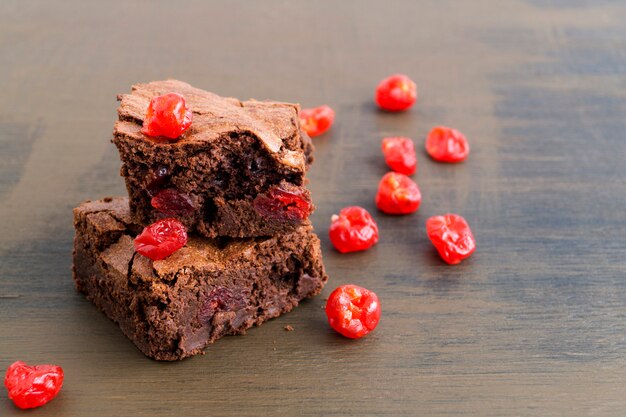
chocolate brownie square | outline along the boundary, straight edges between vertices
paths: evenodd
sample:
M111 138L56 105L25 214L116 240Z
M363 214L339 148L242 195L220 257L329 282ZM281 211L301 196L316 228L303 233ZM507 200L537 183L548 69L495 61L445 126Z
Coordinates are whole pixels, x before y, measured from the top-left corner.
M253 237L270 235L292 231L307 223L308 216L313 209L309 193L305 186L305 173L312 160L313 147L310 138L301 131L299 123L299 105L267 101L243 101L222 97L175 80L167 80L134 85L131 93L118 96L121 103L118 110L119 119L115 124L113 141L119 150L122 162L121 174L125 179L130 199L131 214L136 222L146 225L165 217L175 217L187 226L190 232L196 231L205 236ZM146 136L141 130L148 106L153 97L172 92L182 94L193 113L192 126L177 140ZM153 197L162 191L159 204L151 204Z
M288 232L265 238L231 239L218 240L202 237L190 237L186 246L162 261L153 261L135 252L132 239L143 229L132 221L127 198L108 198L103 200L86 202L74 209L75 240L73 274L77 289L81 292L120 327L124 334L147 356L159 360L176 360L200 353L208 345L225 335L242 334L249 328L289 311L305 298L318 294L327 280L321 257L320 242L309 223Z

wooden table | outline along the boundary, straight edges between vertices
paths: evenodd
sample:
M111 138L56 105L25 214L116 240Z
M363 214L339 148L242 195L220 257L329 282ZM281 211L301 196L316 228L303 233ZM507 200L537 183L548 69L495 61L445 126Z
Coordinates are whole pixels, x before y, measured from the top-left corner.
M625 416L626 408L626 4L607 0L392 1L388 2L203 1L169 2L45 1L3 0L0 8L0 367L3 371L13 360L62 364L67 376L61 396L32 415L42 416L543 416ZM175 363L158 363L145 358L110 321L74 290L70 272L73 231L70 210L82 200L125 193L117 153L110 140L116 109L115 96L133 83L175 77L224 95L296 101L307 107L329 103L338 113L332 132L316 140L318 158L309 178L317 209L312 219L320 235L330 280L325 293L242 337L227 337L209 348L206 355ZM421 209L412 216L390 217L377 212L373 200L378 180L387 171L379 149L382 136L410 135L419 147L417 180L424 196ZM379 293L384 313L377 331L358 342L339 337L328 327L322 307L330 290L344 283L358 283ZM326 235L330 216L346 205L362 205L373 213L382 232L379 244L367 252L342 256L333 250ZM455 211L468 218L479 244L475 256L457 267L441 262L424 233L428 216ZM394 72L405 72L417 81L421 95L416 107L404 114L386 114L376 110L372 98L376 82ZM461 165L436 164L422 151L425 134L436 124L452 125L467 134L473 148L469 159ZM1 393L1 416L24 415Z

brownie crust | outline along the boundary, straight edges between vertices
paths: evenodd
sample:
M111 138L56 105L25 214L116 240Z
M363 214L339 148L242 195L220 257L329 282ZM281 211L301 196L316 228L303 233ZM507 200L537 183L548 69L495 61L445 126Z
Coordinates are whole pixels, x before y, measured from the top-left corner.
M75 237L73 274L77 290L81 292L120 327L123 332L146 356L158 360L177 360L200 353L211 343L226 335L243 334L249 328L293 309L302 299L316 295L321 291L327 279L322 262L320 243L309 223L290 232L266 238L242 239L212 239L201 237L190 237L187 245L164 260L154 262L134 252L133 238L142 228L133 222L127 198L109 198L102 200L85 202L74 210Z
M131 215L136 223L146 225L173 215L159 212L151 206L151 198L162 189L173 188L188 197L194 209L174 215L192 231L196 231L207 237L227 236L234 237L248 237L265 236L291 231L306 223L307 219L298 220L269 217L255 210L254 199L260 195L266 195L272 187L296 187L310 203L305 174L308 166L313 160L313 146L309 137L299 127L299 105L279 102L243 101L219 96L176 80L168 80L134 85L131 93L118 96L120 103L112 141L118 148L122 162L121 174L124 178L130 199ZM177 141L147 136L140 132L144 117L151 98L169 92L182 93L193 112L193 121L189 130ZM165 173L161 178L156 178L159 172Z

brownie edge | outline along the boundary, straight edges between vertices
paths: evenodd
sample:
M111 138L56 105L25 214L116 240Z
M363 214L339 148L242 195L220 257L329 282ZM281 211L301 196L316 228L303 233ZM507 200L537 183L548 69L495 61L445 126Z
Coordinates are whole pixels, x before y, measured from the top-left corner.
M133 239L140 227L130 221L127 197L102 200L85 202L74 210L75 237L73 275L77 290L120 326L121 330L146 356L158 360L177 360L200 353L211 343L226 335L244 334L247 329L291 310L303 299L318 294L327 280L322 261L320 243L309 223L290 232L265 238L217 240L201 237L190 237L186 246L162 261L152 261L134 252Z

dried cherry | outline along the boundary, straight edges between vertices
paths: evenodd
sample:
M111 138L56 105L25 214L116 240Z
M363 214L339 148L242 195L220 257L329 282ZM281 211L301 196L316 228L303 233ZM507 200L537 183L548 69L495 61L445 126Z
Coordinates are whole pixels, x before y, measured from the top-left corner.
M151 175L146 186L146 190L149 196L152 197L162 190L169 180L171 175L170 170L165 166L159 166Z
M326 105L323 105L318 107L300 110L300 121L302 129L310 136L313 137L318 136L326 132L332 126L335 117L335 113L333 109Z
M28 409L42 406L57 396L62 387L64 378L64 373L61 367L53 365L41 365L29 366L20 360L10 365L5 375L4 384L8 391L8 396L14 403L18 407L22 409Z
M388 137L383 139L382 144L382 149L387 165L394 171L407 175L411 175L415 173L417 166L416 152L412 140L406 137Z
M415 212L419 208L421 201L421 193L417 185L412 179L405 175L395 172L389 172L381 179L376 197L376 205L382 211L388 214L407 214Z
M369 213L364 208L356 206L350 206L342 209L339 214L331 216L331 223L329 231L329 236L332 243L339 252L343 253L366 250L378 242L378 226Z
M201 307L198 314L200 319L206 321L211 319L216 312L228 310L237 310L244 307L245 303L244 303L241 295L233 293L229 288L219 286L212 289L202 300Z
M156 222L145 228L140 235L135 238L134 242L135 250L142 255L154 260L159 260L164 259L184 246L187 242L187 233L184 225L177 220L172 218L168 218Z
M172 139L177 139L191 126L193 115L192 111L187 105L185 99L181 94L175 93L169 93L160 96L156 96L152 98L149 104L141 132L148 136L157 137L161 136Z
M360 286L352 285L344 285L335 289L330 295L327 302L325 310L330 326L339 333L349 338L360 338L366 335L376 328L380 319L381 311L381 307L377 295L373 292Z
M160 212L169 216L183 216L188 215L194 212L196 208L195 207L189 196L173 188L170 188L159 191L151 200L151 205Z
M298 222L308 218L313 208L309 193L304 189L294 187L288 190L277 186L273 186L264 194L259 194L254 200L253 205L256 211L268 218L281 221Z
M403 111L411 107L417 99L417 85L408 76L401 74L395 74L381 81L376 88L375 101L382 109L393 112Z
M463 217L455 214L446 214L429 218L426 223L426 230L429 238L439 253L442 259L449 264L457 264L468 257L472 255L476 248L476 243L470 227Z
M425 144L426 152L434 159L441 162L456 163L465 160L469 154L470 149L469 144L465 136L460 132L451 128L443 126L437 126L430 131L427 137Z

